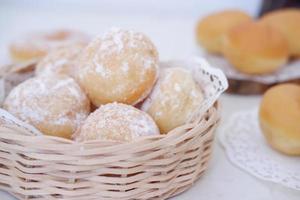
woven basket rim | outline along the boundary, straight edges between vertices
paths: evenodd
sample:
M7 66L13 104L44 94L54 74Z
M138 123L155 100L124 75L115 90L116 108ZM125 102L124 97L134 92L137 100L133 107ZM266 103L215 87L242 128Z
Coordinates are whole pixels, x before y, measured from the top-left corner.
M194 121L195 122L192 122L186 123L173 129L167 133L165 134L147 136L141 137L131 141L123 141L103 140L99 139L88 141L80 142L70 139L60 137L56 136L45 135L45 134L40 135L28 134L30 135L20 134L14 134L20 136L19 138L15 138L15 140L20 139L20 137L25 139L36 138L46 139L48 141L53 141L58 142L57 145L61 144L66 145L93 145L100 144L110 146L128 146L148 140L162 140L173 136L173 132L175 134L177 129L192 129L196 126L199 126L203 124L199 123L204 120L203 116L202 118ZM221 104L217 101L213 106L216 110L216 112L219 112L219 104ZM190 134L190 131L186 131L183 135ZM12 126L17 126L19 127L16 123ZM211 115L207 115L210 116L207 118L211 118ZM30 131L25 128L23 128L27 131ZM30 124L26 123L26 124L31 126ZM0 128L4 126L0 125ZM200 121L198 123L195 121Z

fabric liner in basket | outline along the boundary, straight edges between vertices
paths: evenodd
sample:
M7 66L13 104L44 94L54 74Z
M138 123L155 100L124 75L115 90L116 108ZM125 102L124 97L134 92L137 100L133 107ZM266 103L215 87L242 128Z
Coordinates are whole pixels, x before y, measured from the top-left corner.
M24 63L17 63L4 65L0 66L0 105L3 102L5 97L11 90L13 88L20 83L27 79L32 77L34 75L34 71L37 61L38 60L31 60Z
M193 184L203 173L207 167L212 150L212 145L214 134L220 118L217 100L219 96L227 87L226 78L220 70L211 68L204 60L195 58L184 61L161 62L162 67L188 67L192 70L196 80L203 88L205 95L204 103L187 123L174 129L165 135L144 137L128 143L103 141L92 141L81 143L61 138L50 136L45 136L32 126L20 121L4 110L0 108L0 189L7 191L18 198L39 200L43 199L56 200L60 199L69 200L108 200L119 199L123 200L136 199L166 199L189 189Z

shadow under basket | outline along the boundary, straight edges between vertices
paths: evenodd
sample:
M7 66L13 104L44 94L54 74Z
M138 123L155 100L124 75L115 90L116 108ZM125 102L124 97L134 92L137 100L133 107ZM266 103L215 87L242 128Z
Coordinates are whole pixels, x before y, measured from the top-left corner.
M166 135L146 137L129 143L122 143L98 141L79 143L61 138L41 135L34 135L27 129L2 116L0 120L0 189L5 190L20 199L39 200L45 199L54 200L109 200L116 199L126 200L133 199L137 200L144 199L166 199L176 195L190 188L206 169L211 155L214 133L219 121L219 107L217 102L202 116L192 122L176 128Z

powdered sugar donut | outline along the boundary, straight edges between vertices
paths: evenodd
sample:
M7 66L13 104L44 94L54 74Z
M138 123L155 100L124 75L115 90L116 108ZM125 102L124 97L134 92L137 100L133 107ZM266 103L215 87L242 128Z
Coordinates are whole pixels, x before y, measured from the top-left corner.
M141 109L147 112L155 121L160 129L161 133L163 134L167 133L171 130L185 123L194 111L200 106L204 99L204 97L201 89L194 80L190 71L182 68L177 68L165 68L161 70L161 73L158 81L149 97L142 105Z
M39 59L43 57L52 50L59 47L66 46L73 44L87 44L89 40L88 36L82 33L74 31L68 30L58 30L53 32L45 33L33 33L26 36L14 42L10 46L10 52L12 59L16 62L23 62L35 59Z
M4 101L4 108L12 114L24 121L34 126L45 134L49 135L58 136L66 138L70 138L73 133L79 126L82 121L89 115L90 105L88 98L75 81L67 76L63 75L50 75L48 76L42 76L31 78L15 87Z
M35 75L40 75L45 73L47 74L51 73L64 74L72 76L74 75L74 71L76 71L78 66L78 57L79 57L82 50L86 45L84 44L73 44L71 45L57 48L53 50L43 58L41 60L37 65L35 71Z
M124 141L130 141L142 136L158 135L159 131L155 123L151 117L146 113L132 106L119 103L111 103L109 104L103 105L91 114L89 116L83 124L81 128L79 133L75 136L76 140L81 141L94 140L96 139L101 140Z
M79 70L79 82L82 87L87 93L93 104L97 106L108 103L115 102L130 104L135 104L145 98L150 91L156 80L158 63L158 54L156 48L148 38L144 34L132 31L117 29L112 29L100 37L98 37L91 42L83 52L82 55Z

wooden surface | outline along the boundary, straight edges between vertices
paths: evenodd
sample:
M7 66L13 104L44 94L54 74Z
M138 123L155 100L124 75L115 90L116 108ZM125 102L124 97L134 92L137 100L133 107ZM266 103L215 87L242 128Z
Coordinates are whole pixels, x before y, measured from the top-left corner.
M258 82L253 81L243 80L228 79L229 85L229 86L226 92L229 93L233 94L248 95L254 95L263 94L266 90L275 85L285 83L293 83L300 84L300 76L299 79L296 79L285 82L279 82L275 84L265 84Z

